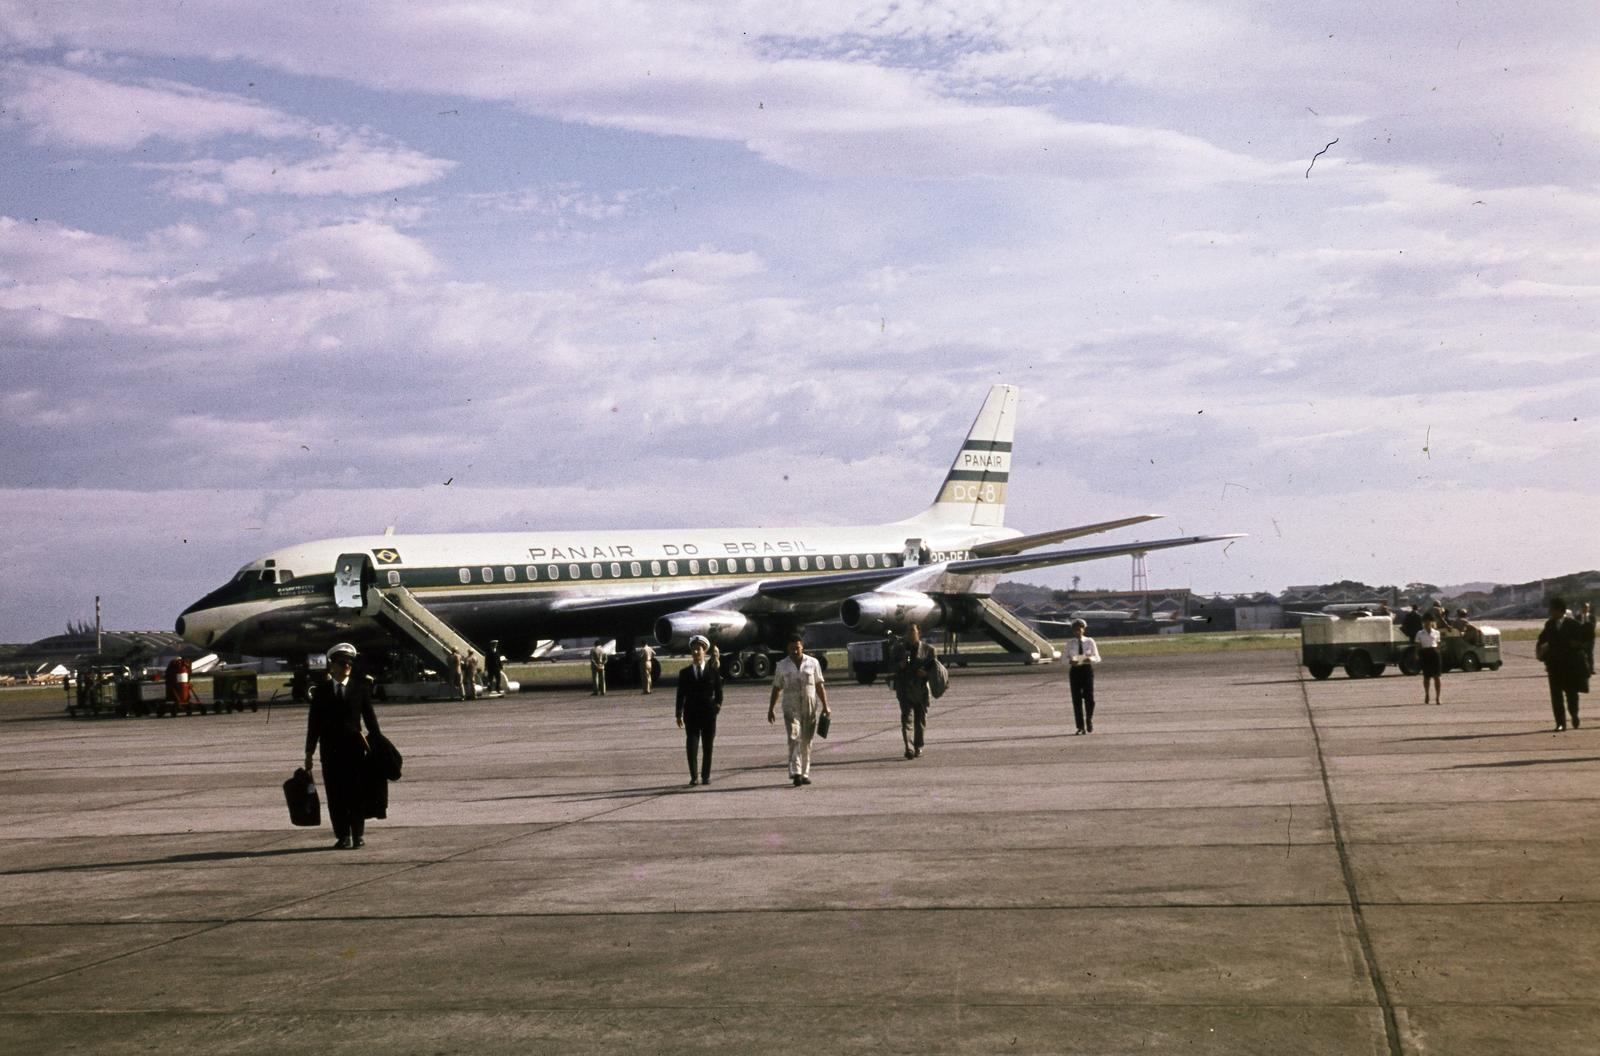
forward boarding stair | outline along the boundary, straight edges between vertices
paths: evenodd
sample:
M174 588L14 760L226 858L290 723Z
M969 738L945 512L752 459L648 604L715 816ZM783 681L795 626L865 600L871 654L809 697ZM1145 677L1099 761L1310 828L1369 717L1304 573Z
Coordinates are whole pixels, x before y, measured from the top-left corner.
M473 658L479 670L483 670L485 657L472 644L442 620L427 610L409 589L396 585L384 587L373 586L368 588L364 614L376 620L391 632L410 642L440 665L440 669L447 672L451 669L450 657L452 650L460 654L465 665L467 657Z

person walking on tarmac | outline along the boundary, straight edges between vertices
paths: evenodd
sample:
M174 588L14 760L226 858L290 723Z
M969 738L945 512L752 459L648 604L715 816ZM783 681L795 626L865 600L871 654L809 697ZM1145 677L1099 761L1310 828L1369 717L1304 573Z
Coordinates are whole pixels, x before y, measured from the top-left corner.
M1579 617L1570 612L1564 597L1550 597L1548 604L1548 618L1537 639L1536 656L1545 665L1556 732L1564 731L1569 723L1575 729L1580 727L1579 695L1589 691L1589 657L1595 635L1594 616L1586 605L1584 616Z
M597 640L592 646L589 655L591 669L592 689L591 695L606 695L607 691L606 680L606 667L607 653L602 643Z
M330 819L336 836L335 850L364 847L364 835L366 770L370 753L366 736L362 732L363 722L368 735L377 735L380 731L372 703L373 679L352 673L357 651L353 645L341 642L328 649L328 670L313 688L309 712L304 765L308 773L319 742L321 747L323 781Z
M650 695L653 690L653 668L655 656L654 650L647 642L642 644L637 657L639 665L640 679L643 695Z
M788 744L789 773L793 786L811 785L809 774L812 742L819 717L830 714L821 666L817 660L804 654L803 638L796 632L787 641L787 656L775 666L767 722L775 723L775 709L781 697Z
M1424 626L1414 637L1424 690L1424 704L1429 704L1429 682L1433 687L1433 704L1442 705L1442 687L1441 680L1443 665L1441 648L1443 633L1436 619L1431 613L1424 618Z
M676 721L679 728L685 730L687 755L690 777L689 786L699 783L709 785L717 716L723 701L723 691L720 673L709 661L707 653L710 643L704 636L696 635L690 639L692 663L681 670L678 679L676 698Z
M1095 640L1086 636L1086 621L1076 618L1072 623L1073 638L1066 643L1066 651L1069 663L1068 676L1075 723L1075 735L1085 735L1093 732L1093 716L1095 707L1094 668L1101 660Z
M891 670L896 694L900 707L905 759L920 757L923 748L930 689L929 679L937 660L933 647L922 640L919 626L912 623L901 642L896 643L891 653Z

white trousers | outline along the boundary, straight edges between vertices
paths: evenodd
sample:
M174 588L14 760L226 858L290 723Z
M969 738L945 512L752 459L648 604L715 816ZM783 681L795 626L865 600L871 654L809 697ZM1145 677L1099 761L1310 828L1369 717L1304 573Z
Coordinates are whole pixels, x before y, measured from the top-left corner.
M793 711L786 707L783 712L787 734L789 754L789 776L809 776L812 742L815 735L820 708Z

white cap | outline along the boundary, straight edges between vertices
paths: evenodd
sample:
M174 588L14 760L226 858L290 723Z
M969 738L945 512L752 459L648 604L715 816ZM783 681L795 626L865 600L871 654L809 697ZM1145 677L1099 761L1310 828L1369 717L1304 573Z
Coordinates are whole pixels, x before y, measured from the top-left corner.
M691 650L697 645L701 646L709 651L710 647L710 642L705 636L699 635L694 635L689 641L689 645Z
M326 651L326 655L330 658L336 655L342 654L347 655L353 658L358 655L356 648L351 644L346 642L341 642L332 646Z

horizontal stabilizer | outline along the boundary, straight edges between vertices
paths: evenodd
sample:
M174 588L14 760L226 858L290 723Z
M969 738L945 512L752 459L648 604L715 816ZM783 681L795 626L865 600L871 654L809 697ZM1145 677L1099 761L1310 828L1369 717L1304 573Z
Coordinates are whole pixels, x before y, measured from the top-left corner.
M1146 514L1071 528L1060 529L978 544L970 548L970 553L975 557L982 557L1015 554L1041 546L1090 535L1098 534L1131 525L1159 519L1161 515Z

